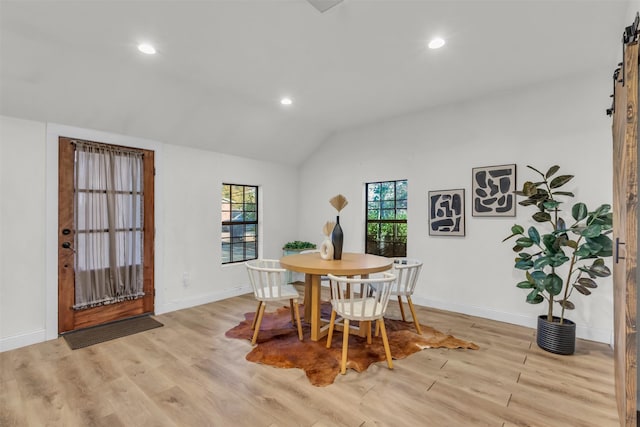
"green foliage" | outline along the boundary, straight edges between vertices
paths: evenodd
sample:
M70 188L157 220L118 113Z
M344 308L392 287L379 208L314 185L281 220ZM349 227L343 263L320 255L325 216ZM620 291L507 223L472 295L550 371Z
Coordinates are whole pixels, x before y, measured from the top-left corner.
M573 192L556 190L572 180L574 175L556 175L560 168L556 164L543 173L531 166L527 166L541 176L538 182L527 181L516 194L526 198L518 203L522 206L532 206L537 209L530 217L538 224L528 228L526 232L523 226L516 224L511 227L511 234L502 241L516 239L513 251L517 253L514 263L514 268L525 271L526 280L516 283L517 288L530 290L526 297L526 303L539 304L546 300L548 304L547 320L552 321L554 303L561 305L561 323L564 319L564 311L576 308L570 298L574 289L579 293L586 296L591 295L591 289L597 288L596 279L610 276L611 272L604 262L604 258L612 256L612 241L608 235L612 232L612 220L611 205L603 204L593 211L589 211L587 205L581 202L575 203L570 210L572 223L568 223L560 216L563 200L557 200L557 196L574 197ZM567 275L565 281L558 274L557 269L568 264Z
M286 243L283 247L283 249L288 250L294 250L298 249L302 250L307 249L316 249L316 244L310 242L302 241L294 241Z

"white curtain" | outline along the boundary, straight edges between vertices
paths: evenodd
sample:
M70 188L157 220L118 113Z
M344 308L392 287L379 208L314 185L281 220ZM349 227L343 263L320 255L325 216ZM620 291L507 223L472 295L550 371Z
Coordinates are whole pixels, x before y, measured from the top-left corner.
M143 293L143 168L142 153L135 150L84 141L75 141L76 149L74 179L75 251L75 310L142 297Z

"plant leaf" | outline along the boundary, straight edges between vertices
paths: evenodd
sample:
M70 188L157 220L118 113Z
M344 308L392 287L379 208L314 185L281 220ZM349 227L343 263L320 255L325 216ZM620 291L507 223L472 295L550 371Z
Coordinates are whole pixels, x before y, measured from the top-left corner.
M535 227L530 227L528 230L528 234L530 239L536 244L540 244L540 235L538 231Z
M569 257L567 257L563 252L559 252L550 257L550 265L553 267L558 267L569 261Z
M549 213L545 212L537 212L531 216L537 222L546 222L551 220L551 217Z
M580 221L587 217L588 211L587 206L583 203L577 203L573 206L572 210L572 214L573 218L577 221Z
M591 253L588 247L583 244L575 251L575 255L581 258L587 257L591 255Z
M558 171L560 167L557 165L555 165L550 167L545 176L547 179L553 175Z
M535 168L529 165L526 166L539 174L544 177L544 174Z
M556 250L556 244L557 238L552 234L546 234L542 236L542 241L546 249L550 252L555 252Z
M528 181L526 181L523 185L523 187L522 192L525 196L530 197L538 193L538 189L534 182Z
M579 270L588 274L592 279L596 279L598 276L593 273L590 268L586 267L579 267Z
M531 199L538 201L544 201L550 199L550 195L549 194L546 190L542 189L537 189L536 193L530 196Z
M598 217L600 217L608 213L611 208L611 205L607 204L603 204L597 208L596 211L593 212L593 216Z
M563 242L563 245L565 245L573 249L577 249L578 246L576 241L572 240L567 240Z
M573 284L574 288L579 292L584 295L587 296L591 294L591 291L587 288L579 284Z
M601 225L597 224L591 224L579 233L584 237L587 238L593 238L601 234L602 229Z
M590 255L594 255L601 251L602 247L602 245L601 245L594 240L593 239L589 239L583 246L584 247L588 250Z
M511 227L511 231L514 235L517 234L523 234L524 232L524 228L521 226L517 224L515 224L515 225Z
M560 217L559 216L556 226L556 231L566 231L566 224L564 220Z
M549 200L542 203L545 209L549 210L553 210L557 208L561 203L557 201L553 200Z
M524 206L528 206L536 204L537 202L536 200L529 198L528 199L518 202L519 205Z
M536 269L541 269L547 265L551 264L550 263L550 261L549 257L545 256L542 256L540 257L534 261L533 266Z
M514 267L517 269L524 270L528 270L533 267L533 261L529 259L525 260L524 259L520 259L515 262Z
M588 288L597 288L597 284L596 283L593 279L587 278L579 278L577 282L581 285Z
M567 300L561 300L557 302L566 309L569 310L571 310L575 309L575 306L571 301Z
M574 193L570 192L562 191L558 191L551 193L554 195L560 195L572 197L575 197Z
M516 285L518 288L525 289L531 289L535 287L535 285L527 281L523 281L521 282L520 282Z
M587 242L591 244L592 243L598 244L601 248L597 253L591 253L594 255L601 257L608 257L612 256L613 252L613 243L611 239L607 236L602 234L593 238L587 238Z
M531 247L534 243L532 239L528 237L520 237L520 238L516 240L517 245L518 245L524 248Z
M572 175L560 175L553 179L549 185L549 187L553 189L561 186L565 184L571 180L574 176Z
M604 260L600 258L599 258L594 261L594 262L589 269L595 276L600 277L607 277L611 275L611 272L609 268L604 265Z
M546 291L555 296L561 293L563 287L563 283L561 278L557 274L553 273L549 273L545 278L543 283Z
M504 242L514 237L515 236L519 235L517 234L512 234L502 240L502 242Z
M540 295L539 294L537 289L534 289L528 294L525 301L531 304L538 304L544 301L544 298Z

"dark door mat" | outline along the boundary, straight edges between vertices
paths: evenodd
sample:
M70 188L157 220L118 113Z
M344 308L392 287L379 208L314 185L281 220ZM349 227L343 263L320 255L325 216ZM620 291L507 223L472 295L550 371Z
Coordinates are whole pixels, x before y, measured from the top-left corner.
M147 315L118 321L67 333L63 336L69 346L72 350L78 349L126 336L163 326L163 324Z

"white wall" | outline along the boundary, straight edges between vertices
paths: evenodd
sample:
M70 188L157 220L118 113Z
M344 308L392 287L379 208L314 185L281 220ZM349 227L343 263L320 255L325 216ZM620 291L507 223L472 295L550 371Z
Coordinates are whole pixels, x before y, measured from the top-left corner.
M244 265L221 266L220 229L220 205L221 183L227 182L260 186L261 206L261 256L279 258L283 243L297 239L297 170L273 163L258 161L125 136L59 125L41 123L0 116L0 187L2 200L0 214L0 351L7 350L57 337L57 139L61 135L154 150L156 165L155 199L156 204L155 279L156 292L155 311L161 313L221 299L250 291ZM189 276L186 287L182 276L186 272Z
M220 198L222 183L259 185L259 222L261 254L268 258L279 258L282 254L282 246L289 240L295 240L297 213L297 169L275 164L171 145L167 145L165 149L166 169L164 218L165 224L165 247L162 274L167 286L166 303L159 311L169 311L249 292L247 275L243 265L221 265L220 224L221 219ZM184 286L185 272L188 277L188 286Z
M45 306L45 168L45 124L15 119L0 117L0 319L0 345L3 337L11 337L16 346L28 345L32 342L44 340Z
M535 325L537 315L547 312L542 305L530 305L525 302L526 292L515 287L522 275L513 269L512 245L501 242L516 221L528 227L531 210L518 206L517 218L473 218L469 204L472 167L517 163L518 185L535 178L526 165L545 168L558 163L562 172L576 175L571 190L590 207L603 203L612 203L611 120L604 112L610 101L612 69L497 94L481 99L432 109L337 134L302 165L300 181L300 204L306 208L300 212L299 237L317 241L322 224L336 215L327 199L341 192L350 202L341 215L341 224L345 234L345 251L362 251L364 247L364 182L408 178L409 197L408 224L408 256L424 260L425 267L413 300L421 304L529 326ZM427 191L466 188L466 237L432 237L427 234ZM609 343L612 338L612 280L603 280L593 296L574 298L578 309L567 316L578 323L577 336Z

